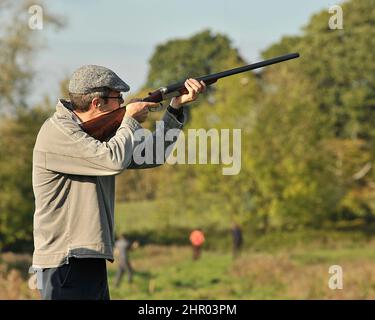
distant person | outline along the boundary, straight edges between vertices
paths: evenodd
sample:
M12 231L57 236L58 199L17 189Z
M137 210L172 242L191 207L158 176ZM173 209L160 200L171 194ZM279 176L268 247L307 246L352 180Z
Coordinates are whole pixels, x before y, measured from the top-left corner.
M201 248L203 244L205 241L205 239L203 231L199 229L195 229L197 230L193 230L190 235L190 241L192 245L193 251L193 260L197 260L200 258L201 252Z
M125 272L126 274L127 272L127 277L128 283L131 283L133 278L133 269L130 263L129 256L129 252L132 247L132 245L138 244L135 242L133 243L127 239L125 234L122 234L115 244L115 247L118 252L119 256L119 267L116 276L115 287L119 287L122 278Z
M242 231L240 227L237 223L233 223L231 233L232 233L233 247L232 246L233 258L239 257L238 256L240 255L242 246L243 244L243 240Z

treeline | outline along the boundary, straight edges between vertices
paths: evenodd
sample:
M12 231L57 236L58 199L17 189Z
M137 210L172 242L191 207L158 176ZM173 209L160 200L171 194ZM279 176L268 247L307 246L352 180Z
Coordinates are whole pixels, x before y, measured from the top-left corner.
M375 63L374 44L375 4L372 0L348 1L342 5L344 15L344 30L330 30L328 26L330 15L327 10L314 14L299 36L285 37L261 53L264 59L292 52L301 52L300 59L266 68L255 74L243 74L220 81L202 98L190 107L188 128L240 128L242 132L242 167L239 176L222 176L222 165L174 165L143 172L124 172L119 180L118 200L165 199L165 205L159 208L161 219L167 219L171 215L180 215L182 219L193 219L214 225L225 220L229 223L234 220L264 231L275 229L293 229L301 227L319 227L371 222L374 217L375 191L373 163L374 157L374 133ZM148 92L147 88L155 88L184 78L216 72L248 63L232 45L230 39L225 35L204 31L187 39L172 40L157 47L150 61L150 70L146 87L142 94Z
M242 129L241 170L238 175L228 176L222 174L223 165L167 165L151 170L126 171L117 178L117 201L160 200L160 219L167 220L172 215L187 219L195 219L203 225L237 221L263 231L304 227L334 226L347 221L368 222L373 220L375 201L374 145L375 71L374 42L375 6L372 0L352 0L342 4L344 14L344 30L332 30L328 28L329 13L325 11L315 14L298 36L285 37L264 51L261 56L267 58L291 52L301 52L299 59L266 68L256 73L246 73L220 81L188 109L188 123L185 129L193 128ZM33 197L31 185L31 171L32 149L40 125L54 110L47 98L40 106L28 106L29 84L35 74L32 69L32 56L37 50L35 35L21 24L10 23L8 32L0 33L0 113L0 244L4 246L21 240L30 241L32 237ZM151 58L147 82L137 96L142 97L152 89L181 79L220 71L253 62L245 60L231 42L228 36L205 30L187 39L176 39L158 46ZM162 116L160 112L151 115L146 125L151 128L154 122ZM12 16L17 17L17 7Z

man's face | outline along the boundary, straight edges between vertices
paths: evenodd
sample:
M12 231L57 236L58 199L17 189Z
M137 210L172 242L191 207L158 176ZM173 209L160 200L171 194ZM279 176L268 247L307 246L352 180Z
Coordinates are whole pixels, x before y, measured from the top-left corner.
M122 97L121 92L115 91L111 91L106 99L100 99L101 101L100 107L99 108L101 112L110 112L119 108L120 106L124 101ZM105 102L106 100L106 104Z

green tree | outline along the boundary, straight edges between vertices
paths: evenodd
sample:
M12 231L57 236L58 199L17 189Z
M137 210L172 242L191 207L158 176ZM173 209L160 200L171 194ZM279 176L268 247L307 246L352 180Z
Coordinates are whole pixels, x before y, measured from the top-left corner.
M374 42L375 6L373 0L358 0L343 2L344 30L330 30L328 26L330 14L325 10L313 15L299 36L284 37L263 52L263 57L268 58L294 51L301 52L301 58L266 68L256 74L249 73L221 80L207 96L192 105L187 128L242 128L242 166L240 174L235 176L223 176L219 165L180 165L163 167L155 181L158 190L157 197L168 199L160 210L166 214L162 217L168 222L168 214L173 214L199 222L205 220L214 224L227 223L232 219L247 222L252 226L266 231L276 227L289 229L307 226L318 227L338 221L359 218L372 219L375 206L374 172L372 168L374 159L374 114L375 76ZM205 31L187 39L174 40L158 46L150 62L150 72L146 86L153 88L192 76L215 72L245 63L226 36Z
M17 2L5 0L0 0L0 15L3 27L0 33L0 144L1 151L0 159L0 247L12 244L19 240L28 241L32 239L32 223L34 203L31 180L32 158L32 151L38 130L51 111L48 97L41 101L39 106L31 107L28 102L32 80L35 74L33 67L33 56L40 48L43 42L39 33L30 29L28 25L29 14L27 9L34 4L44 5L42 1L27 1ZM44 10L44 26L61 26L61 19L53 16Z
M220 34L215 34L207 30L195 34L191 38L172 40L157 46L150 60L150 68L146 85L136 96L141 97L146 95L150 90L190 77L217 72L243 64L244 60L239 55L237 50L231 46L231 42L227 36ZM171 174L178 173L175 165L171 173L166 166L159 168L150 170L126 171L117 178L117 190L116 192L118 200L139 200L152 199L163 194L164 192L156 192ZM211 94L200 97L199 101L186 108L188 120L193 116L190 113L191 109L209 108L213 107L207 101L207 97L214 98ZM145 125L147 128L152 129L156 120L160 119L160 113L150 114L149 119ZM196 118L201 117L198 113ZM206 102L205 106L201 105Z
M199 164L193 165L186 165L165 166L165 175L158 189L158 196L167 200L160 206L160 212L164 212L164 219L168 222L168 216L173 215L192 221L196 221L197 225L204 222L213 226L229 226L231 220L243 221L245 216L249 214L251 206L251 182L248 175L247 167L243 165L239 175L225 176L221 173L224 166L212 164L203 165ZM207 129L242 129L242 147L246 146L247 142L246 136L251 125L252 111L257 89L256 77L252 73L248 73L224 79L216 84L210 92L195 102L190 110L190 120L184 131L187 137L188 130L200 128ZM213 35L209 32L205 31L188 39L172 42L157 50L158 57L164 57L163 48L168 52L178 52L180 59L176 63L180 66L188 63L192 52L199 56L196 62L193 57L192 68L197 70L195 74L201 74L212 73L239 66L246 63L225 35ZM164 74L173 74L177 72L175 64ZM248 161L246 152L242 152L242 161ZM181 74L188 74L190 65L184 72L181 68ZM149 74L158 74L152 68ZM208 156L211 150L209 145ZM206 39L210 34L210 40ZM207 160L210 164L210 156Z
M172 40L157 46L149 62L150 66L146 85L149 87L158 87L191 77L195 77L220 71L227 67L228 57L234 58L236 64L242 64L243 60L238 53L227 36L218 33L214 34L209 29L196 34L189 38Z
M264 175L259 175L259 185L267 185L266 189L258 188L264 192L256 192L261 202L266 204L266 210L273 218L273 222L283 225L292 219L295 225L299 219L303 224L312 223L317 226L330 219L371 215L373 199L371 200L373 175L370 169L373 160L372 151L374 131L372 124L374 120L374 52L371 48L374 42L374 2L370 0L348 1L341 5L345 14L345 26L343 30L330 30L327 23L330 16L325 10L313 16L300 37L286 37L265 51L264 56L269 57L287 52L296 51L302 52L298 62L285 64L268 69L263 73L264 87L268 91L261 109L265 111L264 120L273 122L270 127L258 128L258 137L264 136L264 143L255 149L254 159L263 154L254 168L255 177L264 169Z
M2 151L0 155L0 242L2 246L8 245L20 240L28 241L32 239L32 224L34 205L34 198L32 190L32 152L36 136L41 125L50 113L51 109L42 107L19 111L16 117L4 117L0 122L0 147Z

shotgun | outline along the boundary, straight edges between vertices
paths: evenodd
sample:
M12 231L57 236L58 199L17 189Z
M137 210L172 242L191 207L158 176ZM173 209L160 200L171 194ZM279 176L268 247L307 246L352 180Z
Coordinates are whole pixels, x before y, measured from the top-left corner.
M104 141L114 134L119 127L125 114L126 109L125 107L121 107L113 111L98 117L82 123L81 128L87 133L93 137L101 141ZM213 74L197 77L196 80L205 82L204 83L208 86L216 82L220 79L226 77L245 72L267 66L299 57L299 53L291 53L248 65L228 70ZM141 101L148 102L152 102L161 103L162 101L188 93L187 89L185 88L184 81L181 81L158 89L152 92ZM163 105L158 106L160 107L153 108L149 108L150 111L158 111L162 109Z

